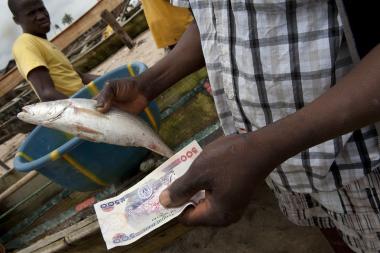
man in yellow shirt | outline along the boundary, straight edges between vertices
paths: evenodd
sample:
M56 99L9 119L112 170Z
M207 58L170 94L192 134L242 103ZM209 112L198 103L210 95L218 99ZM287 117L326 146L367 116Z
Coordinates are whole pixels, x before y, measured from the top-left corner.
M176 7L170 4L169 0L141 0L142 6L143 4L144 11L150 30L158 48L172 48L178 41L187 28L187 27L193 20L192 14L188 9Z
M47 40L47 34L50 30L50 16L43 3L42 0L8 0L8 5L13 15L14 21L22 27L23 33L15 42L12 50L18 69L23 77L30 83L40 100L47 101L67 98L98 76L87 74L83 74L76 72L67 57L53 44Z

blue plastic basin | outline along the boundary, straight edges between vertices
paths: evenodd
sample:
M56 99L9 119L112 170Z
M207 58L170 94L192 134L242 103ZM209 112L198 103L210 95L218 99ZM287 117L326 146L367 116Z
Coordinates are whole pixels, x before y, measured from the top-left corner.
M95 190L114 183L124 180L136 172L141 161L145 158L149 151L144 148L128 147L99 143L90 142L67 134L60 131L38 126L29 135L19 148L14 163L15 168L19 171L26 172L36 170L50 179L66 188L81 191L88 191ZM135 62L129 65L122 66L104 75L80 90L72 97L83 98L91 98L97 94L103 87L106 81L119 78L137 75L141 74L147 68L143 63ZM151 127L156 129L159 127L160 119L159 109L155 103L151 102L148 108L140 115Z

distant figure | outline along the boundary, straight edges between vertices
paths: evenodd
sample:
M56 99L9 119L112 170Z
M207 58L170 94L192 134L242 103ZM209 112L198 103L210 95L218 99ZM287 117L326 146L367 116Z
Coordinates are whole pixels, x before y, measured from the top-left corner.
M64 99L72 95L86 84L95 79L98 76L87 74L83 74L76 71L66 56L53 44L47 40L47 34L50 30L51 23L49 14L42 0L8 0L8 5L13 15L14 22L22 27L23 34L18 37L13 46L12 51L19 71L24 78L30 83L40 100L45 101Z
M151 32L158 48L168 48L172 49L181 37L186 30L188 25L193 21L192 15L189 9L176 7L170 4L170 1L164 0L141 0L146 18Z

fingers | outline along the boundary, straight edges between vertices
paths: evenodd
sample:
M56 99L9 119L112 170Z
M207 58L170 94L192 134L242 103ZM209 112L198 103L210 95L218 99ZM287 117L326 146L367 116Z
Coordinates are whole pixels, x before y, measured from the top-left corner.
M201 177L195 178L188 172L183 175L183 176L179 178L175 181L165 190L161 193L159 198L162 205L166 207L174 207L179 206L188 202L195 194L201 190L205 189L206 185Z
M136 97L136 99L130 102L119 102L115 100L113 101L112 106L116 107L126 112L131 113L137 115L141 112L148 106L148 102L146 98L142 96L138 97Z
M210 225L211 222L210 217L212 217L212 208L209 201L208 200L204 200L195 206L196 207L192 206L188 207L182 214L178 219L182 224L189 226L201 226Z
M241 216L238 212L229 212L224 208L217 204L213 197L210 196L200 202L194 207L193 206L186 209L183 213L178 219L182 224L189 226L225 226L229 225L238 221Z
M108 112L110 109L112 105L112 101L115 96L113 85L109 82L107 82L105 86L101 92L97 97L97 102L96 106L97 110L103 113Z

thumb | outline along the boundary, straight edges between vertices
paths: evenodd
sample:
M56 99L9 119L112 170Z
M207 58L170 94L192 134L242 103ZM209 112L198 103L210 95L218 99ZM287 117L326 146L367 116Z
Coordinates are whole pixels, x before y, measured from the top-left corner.
M198 176L196 179L191 175L190 170L181 177L176 180L165 190L160 194L159 199L161 204L165 207L176 207L184 204L188 202L195 194L201 190L205 189L205 184L203 179Z
M111 83L109 82L107 82L105 86L101 92L96 98L97 102L96 106L97 110L104 113L109 111L112 105L112 101L115 96L113 87Z

